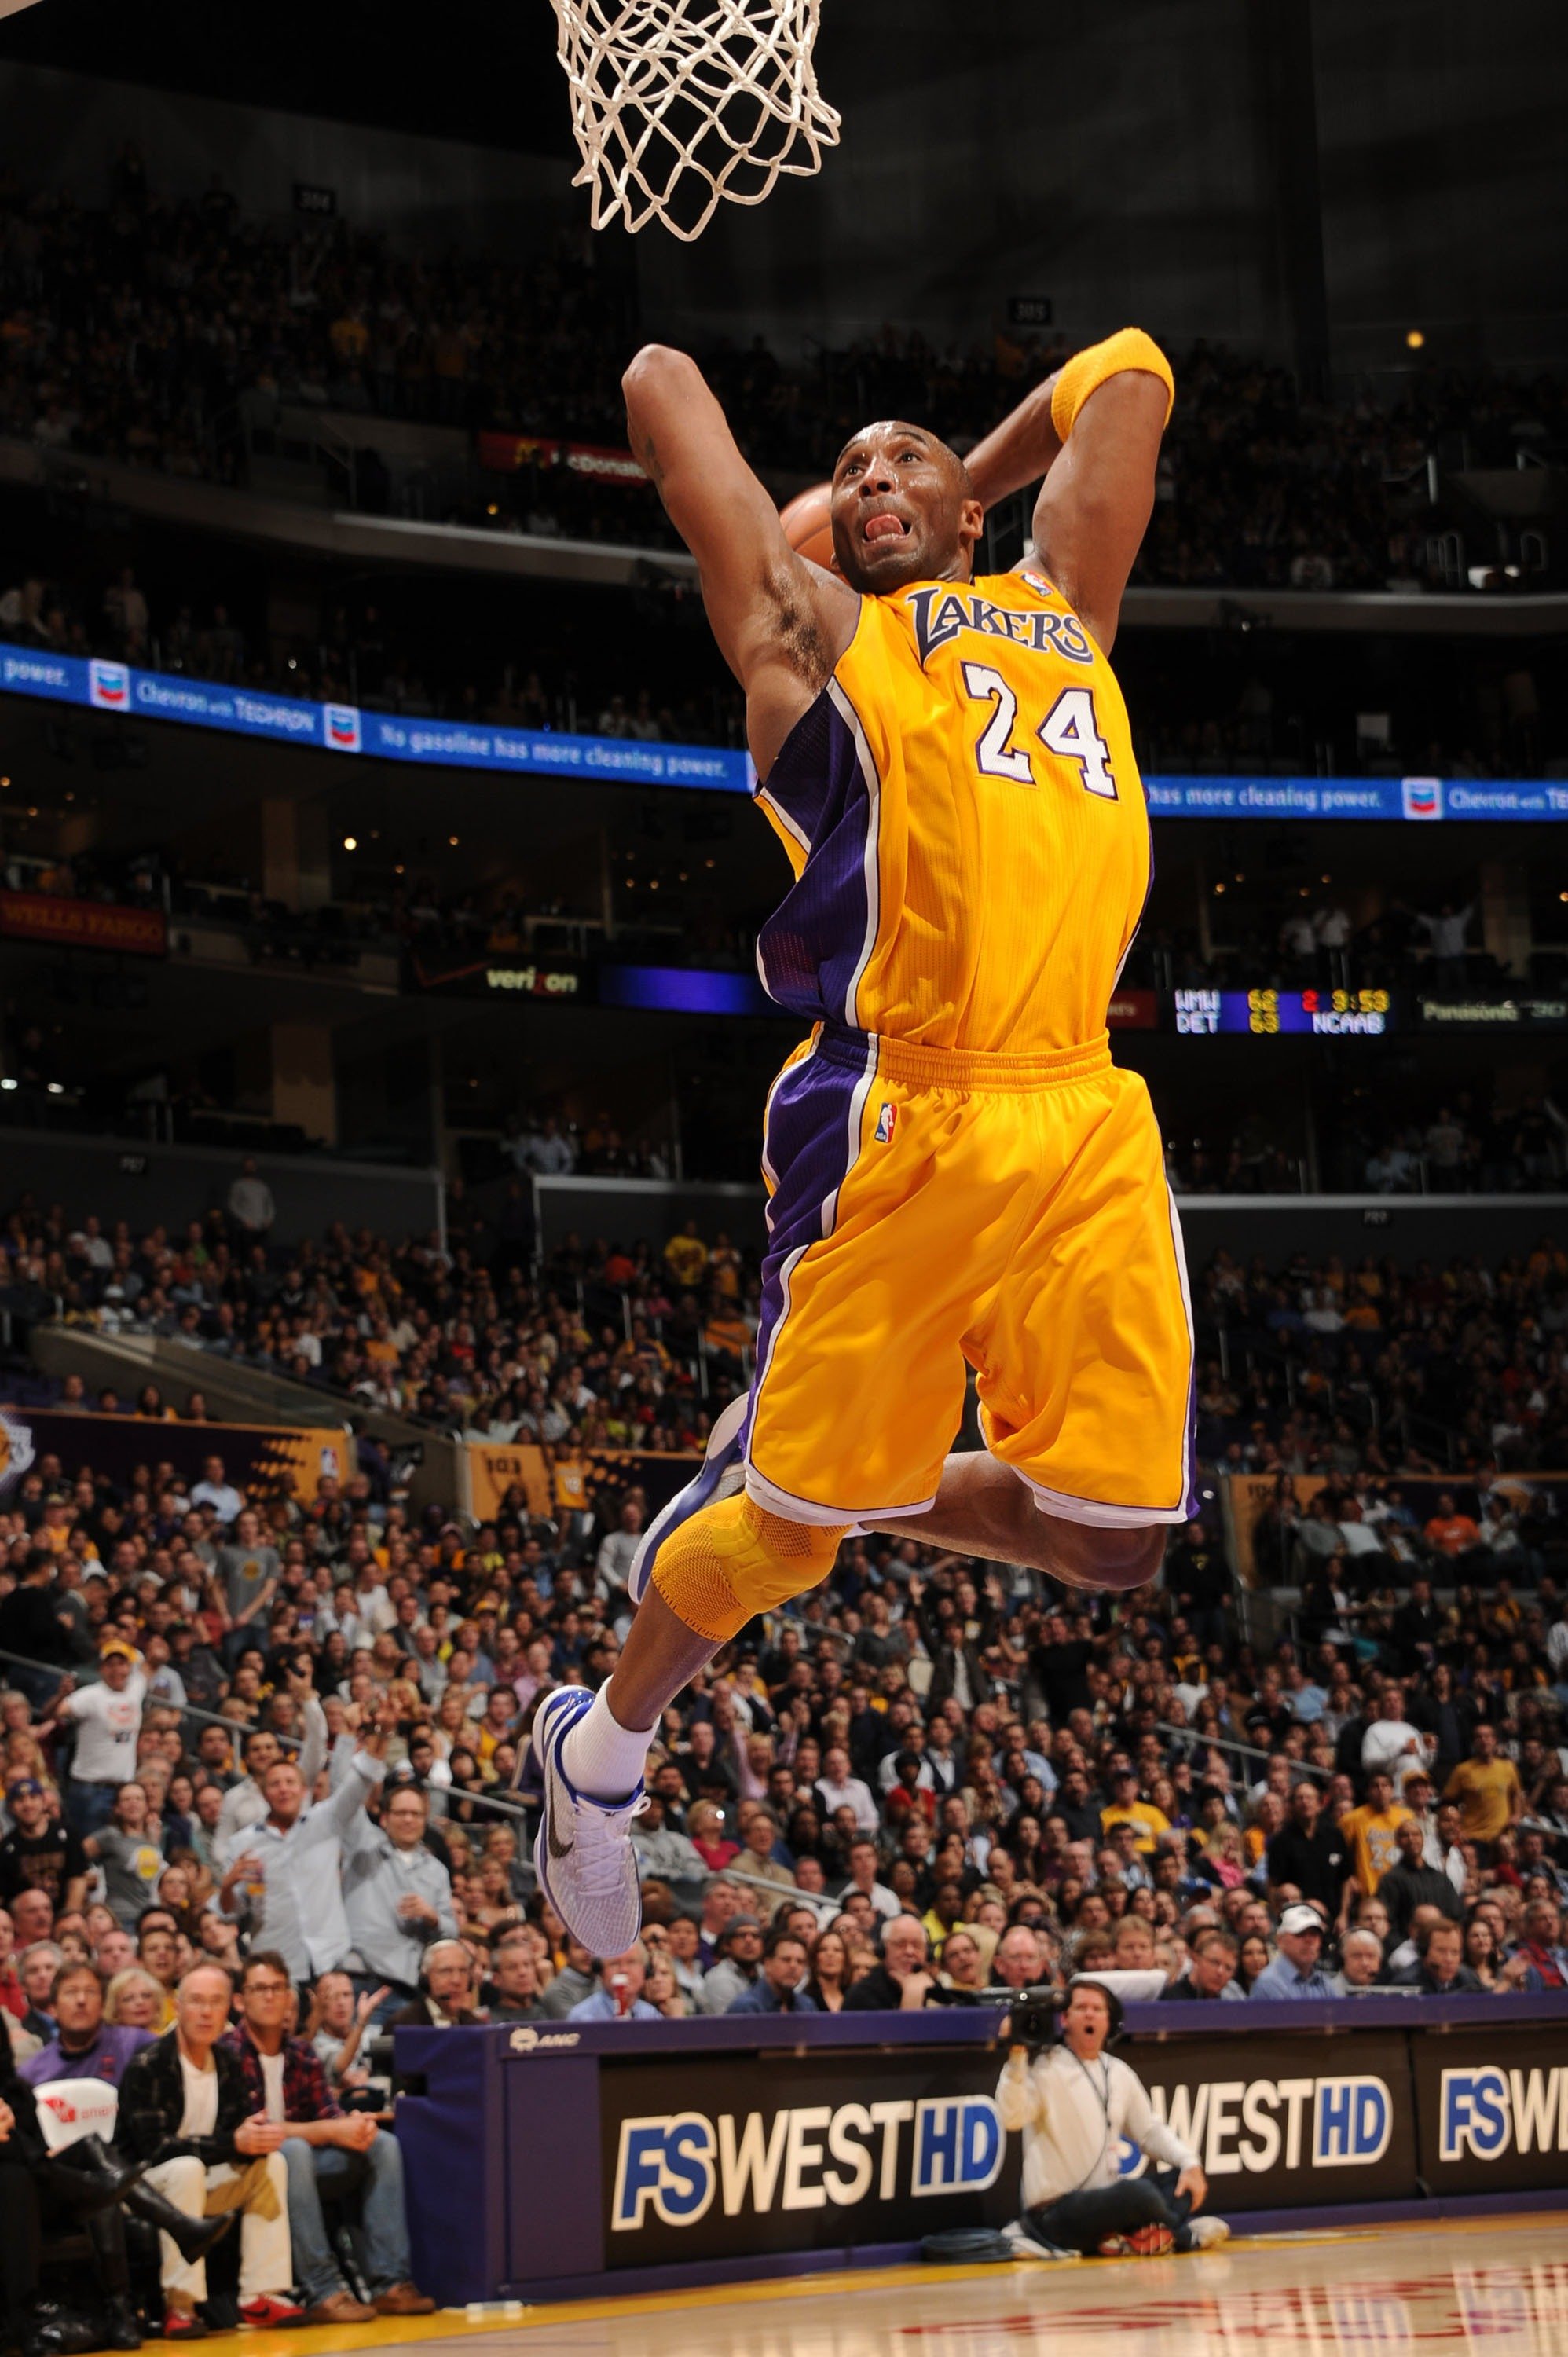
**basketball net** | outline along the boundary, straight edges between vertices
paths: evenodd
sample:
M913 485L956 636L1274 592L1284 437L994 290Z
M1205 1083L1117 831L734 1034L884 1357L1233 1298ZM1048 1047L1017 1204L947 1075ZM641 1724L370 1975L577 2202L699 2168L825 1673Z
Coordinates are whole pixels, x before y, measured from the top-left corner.
M840 117L818 92L812 60L822 0L553 0L558 21L558 56L570 83L574 134L583 160L573 182L592 189L592 226L603 229L618 214L630 232L657 219L677 237L691 242L703 230L721 199L747 206L763 202L781 173L809 177L821 167L822 149L838 144Z

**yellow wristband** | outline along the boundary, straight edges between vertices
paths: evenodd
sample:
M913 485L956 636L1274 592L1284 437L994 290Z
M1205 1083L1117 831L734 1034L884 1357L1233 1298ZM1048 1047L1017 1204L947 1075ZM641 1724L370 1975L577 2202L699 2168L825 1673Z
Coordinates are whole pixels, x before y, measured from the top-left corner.
M1129 371L1148 372L1161 379L1167 391L1165 424L1168 424L1175 398L1174 377L1168 361L1152 338L1140 328L1127 328L1076 354L1060 371L1052 398L1051 418L1058 437L1064 444L1083 404L1099 386L1115 374Z

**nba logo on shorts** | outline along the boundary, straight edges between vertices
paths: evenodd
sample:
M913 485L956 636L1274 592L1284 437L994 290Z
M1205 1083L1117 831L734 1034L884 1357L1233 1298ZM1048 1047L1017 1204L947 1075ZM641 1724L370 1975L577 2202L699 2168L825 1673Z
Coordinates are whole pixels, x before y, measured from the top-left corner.
M889 1102L884 1102L880 1107L875 1135L876 1142L885 1145L892 1141L897 1125L897 1112L896 1105Z
M89 663L89 700L94 707L121 711L127 710L129 703L129 672L124 664L93 659Z
M1434 778L1407 778L1402 780L1403 813L1407 820L1440 820L1443 815L1442 780Z
M357 754L361 749L360 716L358 708L333 704L324 705L325 740L329 748Z

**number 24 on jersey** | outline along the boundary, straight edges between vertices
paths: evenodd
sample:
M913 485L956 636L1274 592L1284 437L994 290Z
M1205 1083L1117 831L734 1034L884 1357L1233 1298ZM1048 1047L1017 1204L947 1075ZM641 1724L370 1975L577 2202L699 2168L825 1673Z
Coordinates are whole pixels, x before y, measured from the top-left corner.
M1033 788L1037 784L1029 747L1013 742L1017 715L1017 695L999 672L986 664L967 661L962 667L965 690L972 702L990 705L990 714L974 745L976 764L982 774ZM1119 799L1107 744L1098 729L1091 691L1084 686L1063 689L1034 733L1049 752L1077 764L1084 790L1107 800Z

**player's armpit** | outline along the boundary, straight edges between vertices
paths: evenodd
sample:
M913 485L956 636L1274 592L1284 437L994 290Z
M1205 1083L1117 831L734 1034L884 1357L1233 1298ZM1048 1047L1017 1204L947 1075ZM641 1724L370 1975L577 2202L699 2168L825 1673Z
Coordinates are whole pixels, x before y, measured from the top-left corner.
M1109 651L1118 626L1122 597L1152 511L1158 453L1170 398L1165 380L1144 370L1126 369L1106 378L1086 398L1046 479L1036 506L1033 531L1038 560L1047 575L1069 598L1103 651Z
M858 602L846 585L797 555L788 544L772 500L736 446L721 406L689 355L651 344L639 351L623 378L631 447L698 565L706 609L722 653L749 694L770 668L780 665L815 694L824 683L853 632Z

